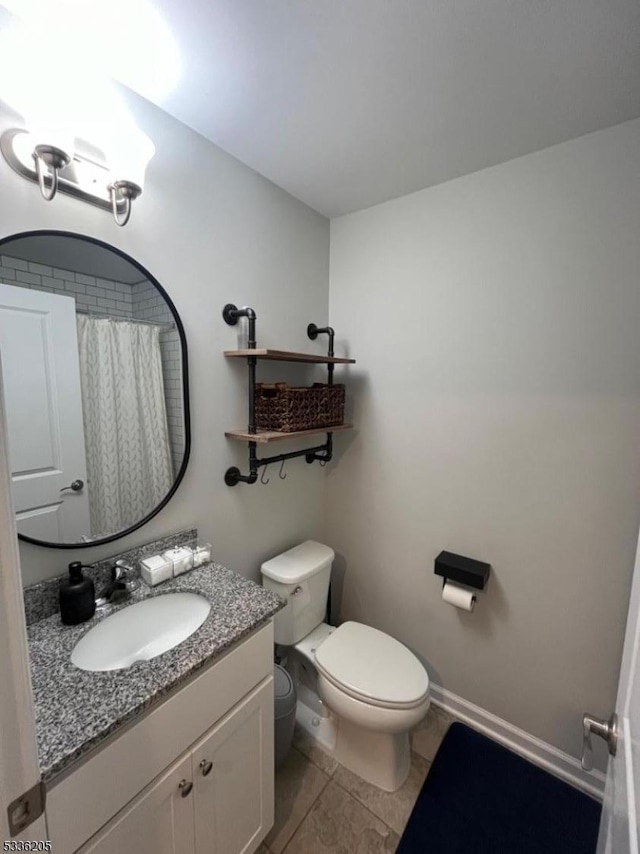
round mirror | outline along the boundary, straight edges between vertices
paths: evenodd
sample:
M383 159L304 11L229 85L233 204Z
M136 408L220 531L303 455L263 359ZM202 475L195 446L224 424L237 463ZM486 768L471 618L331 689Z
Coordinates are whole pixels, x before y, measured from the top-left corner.
M178 313L164 289L140 264L115 248L94 239L65 232L37 231L0 239L0 344L13 498L19 538L53 548L78 548L112 541L142 526L168 502L185 474L190 448L190 434L186 338Z

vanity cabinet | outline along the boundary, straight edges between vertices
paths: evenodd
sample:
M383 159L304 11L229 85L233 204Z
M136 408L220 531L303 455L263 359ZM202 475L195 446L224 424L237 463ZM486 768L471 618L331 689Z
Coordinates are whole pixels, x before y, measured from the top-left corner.
M46 814L48 833L55 851L83 854L253 854L273 824L274 780L273 626L270 621L224 654L136 722L128 724L122 733L113 737L47 790Z
M191 779L191 757L187 756L174 764L157 780L152 783L101 832L81 850L81 854L151 854L194 854L193 796L183 797L185 782Z
M215 726L183 757L151 784L86 845L81 848L79 854L249 854L255 850L271 826L273 809L272 796L273 758L269 736L273 723L273 693L271 684L267 683L252 692Z
M195 854L248 854L256 849L269 830L273 821L273 779L274 773L273 750L273 687L271 683L259 689L243 701L217 726L204 736L191 753L193 763L195 831Z

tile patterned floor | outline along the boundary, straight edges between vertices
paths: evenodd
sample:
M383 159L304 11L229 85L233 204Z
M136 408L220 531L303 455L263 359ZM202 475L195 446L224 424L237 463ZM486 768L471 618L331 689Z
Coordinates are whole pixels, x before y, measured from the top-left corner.
M300 730L296 729L293 746L285 763L276 775L275 824L257 854L391 854L395 850L432 761L452 719L440 709L432 706L425 718L412 732L412 762L409 778L396 793L385 793L361 780L326 754Z

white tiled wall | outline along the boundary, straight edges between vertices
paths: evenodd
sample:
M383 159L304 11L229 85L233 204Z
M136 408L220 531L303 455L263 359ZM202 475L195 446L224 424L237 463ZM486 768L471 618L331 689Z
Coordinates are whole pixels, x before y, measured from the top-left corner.
M133 297L131 285L51 267L6 256L0 254L0 279L2 283L71 296L75 298L78 309L107 313L117 317L133 317Z
M161 322L173 322L173 318L163 298L154 285L147 281L132 285L47 266L0 254L0 283L25 287L74 297L78 309L108 314L116 317L131 318ZM182 398L181 348L177 329L160 332L160 344L163 366L168 425L174 470L178 471L182 462L185 444Z
M179 335L175 328L161 332L160 343L163 366L165 396L174 470L178 471L183 459L185 443L183 409L181 351ZM133 299L133 315L136 319L153 320L159 322L173 322L173 317L163 297L149 281L136 284L132 287Z

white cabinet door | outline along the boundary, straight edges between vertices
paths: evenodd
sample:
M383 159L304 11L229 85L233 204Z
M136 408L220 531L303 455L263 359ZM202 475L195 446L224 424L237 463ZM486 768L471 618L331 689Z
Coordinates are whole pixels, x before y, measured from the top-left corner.
M194 854L194 798L191 755L187 755L173 765L150 785L84 846L79 850L78 854Z
M13 497L19 533L54 542L73 542L90 533L89 511L76 323L75 300L69 297L0 284L0 349L5 390L9 453L12 476ZM84 487L76 491L67 488L73 481L83 481Z
M269 677L243 700L194 746L192 753L194 771L196 854L249 854L255 850L273 824L274 792L274 707L273 678Z

